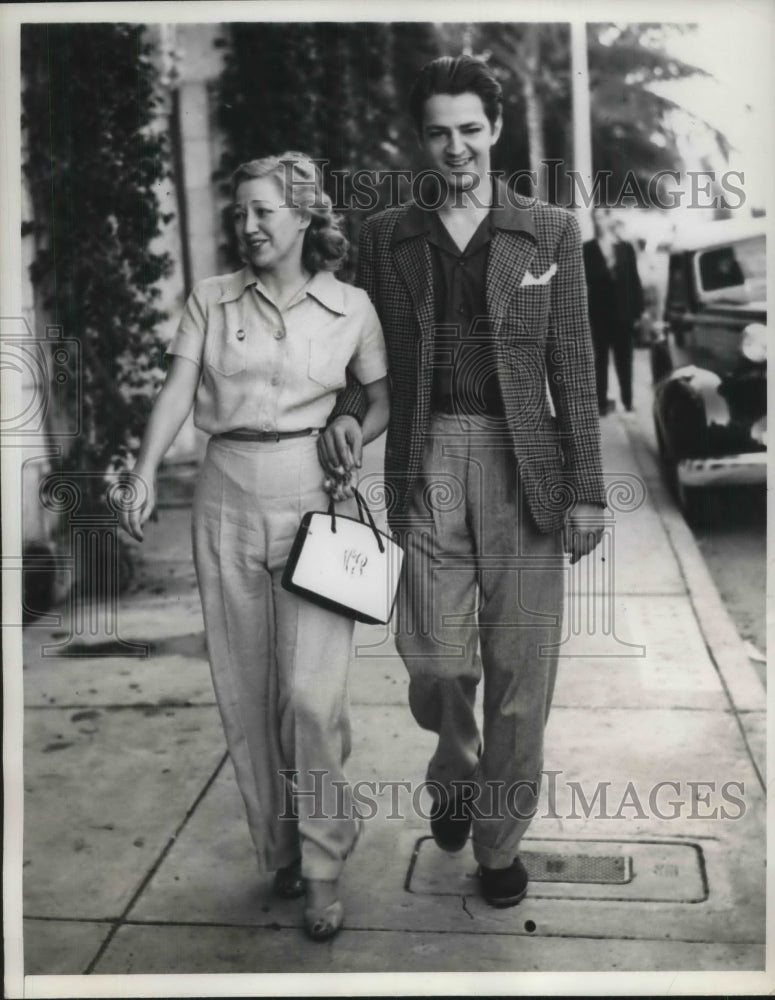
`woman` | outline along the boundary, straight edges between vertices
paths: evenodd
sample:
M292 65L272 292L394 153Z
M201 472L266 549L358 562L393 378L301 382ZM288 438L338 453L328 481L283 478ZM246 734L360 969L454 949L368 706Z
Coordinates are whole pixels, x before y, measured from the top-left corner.
M279 581L303 512L326 507L328 501L317 453L317 433L326 423L349 367L365 388L368 406L362 425L364 443L378 437L388 424L389 408L384 341L377 315L365 292L337 281L332 272L340 266L348 248L314 164L303 154L287 153L242 164L232 178L234 225L244 268L237 273L205 279L194 288L170 348L172 366L152 411L134 471L147 483L148 497L141 509L125 516L125 527L137 540L154 505L157 468L193 404L196 426L211 434L193 505L194 554L215 692L261 870L275 871L274 892L287 899L306 894L305 926L315 940L335 935L344 920L336 883L359 832L342 766L351 750L346 685L353 622L284 591ZM356 462L345 445L338 461L347 473Z

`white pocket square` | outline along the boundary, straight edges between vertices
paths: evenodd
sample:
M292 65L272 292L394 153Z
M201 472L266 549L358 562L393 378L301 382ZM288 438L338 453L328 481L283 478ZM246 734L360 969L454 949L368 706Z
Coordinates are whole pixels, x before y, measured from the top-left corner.
M557 264L553 263L543 274L537 277L528 272L524 276L520 286L539 285L548 284L548 283L557 271Z

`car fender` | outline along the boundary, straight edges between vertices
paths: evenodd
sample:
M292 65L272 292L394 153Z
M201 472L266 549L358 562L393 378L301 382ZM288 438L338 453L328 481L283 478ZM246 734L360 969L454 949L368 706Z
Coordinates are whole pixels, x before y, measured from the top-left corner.
M712 428L727 427L731 420L729 406L720 392L722 380L715 372L691 365L676 369L656 387L654 405L656 422L664 444L670 456L677 460L692 457L704 457L710 454L709 437Z

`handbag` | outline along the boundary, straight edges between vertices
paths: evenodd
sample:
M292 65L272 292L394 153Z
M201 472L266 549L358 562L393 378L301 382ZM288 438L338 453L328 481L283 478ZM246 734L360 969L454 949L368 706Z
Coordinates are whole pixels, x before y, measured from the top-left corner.
M389 536L378 529L367 503L358 491L354 490L359 518L336 514L332 497L326 512L312 510L304 514L292 546L282 578L283 588L328 609L368 624L386 624L392 616L404 554L402 548Z

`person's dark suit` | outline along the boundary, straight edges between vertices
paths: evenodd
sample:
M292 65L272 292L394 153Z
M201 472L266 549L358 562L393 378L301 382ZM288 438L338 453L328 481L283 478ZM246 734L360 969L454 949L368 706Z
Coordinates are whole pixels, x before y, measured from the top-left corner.
M583 248L588 297L589 315L594 347L598 402L601 413L606 413L607 405L609 352L613 352L622 403L628 410L632 408L632 365L634 326L642 314L644 306L643 292L637 269L635 251L629 243L617 240L614 245L614 267L610 269L597 239L585 243Z

